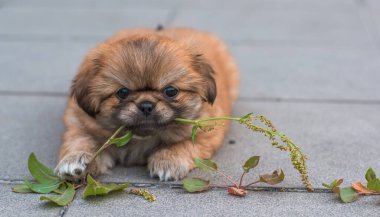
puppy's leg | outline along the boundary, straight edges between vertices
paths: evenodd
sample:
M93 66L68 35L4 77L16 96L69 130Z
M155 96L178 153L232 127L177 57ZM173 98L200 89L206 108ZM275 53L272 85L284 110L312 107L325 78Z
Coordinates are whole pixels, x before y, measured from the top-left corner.
M79 129L73 130L72 129L64 133L64 142L61 147L60 154L60 161L55 169L56 174L62 179L74 181L78 181L84 177L88 173L96 176L105 172L114 165L114 161L110 154L106 151L102 152L89 166L89 164L98 148L97 144L89 135L81 134Z
M115 164L114 160L110 153L110 150L104 150L89 166L89 164L99 147L101 142L89 135L89 126L95 126L94 122L87 118L86 120L84 113L80 113L74 103L70 103L65 113L64 122L65 122L66 130L63 136L63 142L60 148L59 158L59 162L55 170L56 173L60 178L73 181L77 181L83 178L88 173L94 175L98 175L104 173ZM106 138L108 137L98 129L96 131L98 136L102 135ZM87 122L87 125L82 124Z
M225 133L227 129L225 128L206 133L199 133L195 143L193 146L191 139L183 141L179 143L166 147L160 149L153 153L148 159L148 169L152 177L158 177L160 181L164 181L179 180L184 178L194 167L194 158L210 159L215 151L219 148L223 141Z

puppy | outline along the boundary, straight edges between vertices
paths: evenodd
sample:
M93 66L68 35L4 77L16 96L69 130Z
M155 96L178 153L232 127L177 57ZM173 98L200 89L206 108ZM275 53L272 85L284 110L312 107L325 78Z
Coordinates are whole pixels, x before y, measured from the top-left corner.
M159 30L141 29L131 29L120 32L91 50L85 58L72 84L71 93L64 116L65 130L59 156L59 162L55 170L62 179L78 181L87 173L98 175L104 173L118 163L128 166L135 165L146 165L152 177L157 177L162 181L183 179L194 166L194 158L209 159L221 145L228 128L228 123L212 132L198 132L194 146L191 140L191 125L177 122L173 119L178 118L195 119L230 115L232 105L238 94L238 71L233 59L222 42L211 34L185 28L172 28ZM96 151L113 133L120 125L126 125L133 133L133 139L123 148L110 147L100 154L93 163L89 164Z

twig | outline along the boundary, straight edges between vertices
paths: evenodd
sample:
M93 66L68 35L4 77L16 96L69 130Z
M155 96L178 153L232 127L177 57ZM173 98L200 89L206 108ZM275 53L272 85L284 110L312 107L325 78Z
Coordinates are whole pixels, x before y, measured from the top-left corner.
M100 147L94 155L92 159L89 164L91 164L100 153L105 149L111 145L113 144L109 142L116 137L125 127L125 125L124 125L120 127L119 127L109 139Z

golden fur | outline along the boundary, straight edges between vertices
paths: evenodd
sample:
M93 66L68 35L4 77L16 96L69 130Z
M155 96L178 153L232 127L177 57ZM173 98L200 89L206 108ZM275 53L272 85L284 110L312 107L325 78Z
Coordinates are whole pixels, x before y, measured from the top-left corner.
M57 174L63 178L71 180L81 179L86 172L96 175L104 173L118 162L127 166L146 164L151 176L156 176L161 180L178 180L186 176L194 167L193 158L210 158L220 146L228 129L228 124L210 133L198 132L194 147L191 141L191 125L175 122L174 118L188 118L193 119L205 117L227 116L231 114L231 107L238 94L238 71L234 61L224 44L212 34L185 28L171 28L158 31L147 29L130 29L120 32L91 50L85 58L73 82L71 95L64 116L65 130L59 156L59 163L56 169ZM104 151L88 169L89 160L100 146L123 123L135 133L130 143L121 148L111 147ZM146 117L140 113L139 106L144 101L149 101L155 105L152 115ZM163 96L162 90L169 85L179 89L179 93L174 99ZM127 99L119 99L115 92L124 87L129 89Z

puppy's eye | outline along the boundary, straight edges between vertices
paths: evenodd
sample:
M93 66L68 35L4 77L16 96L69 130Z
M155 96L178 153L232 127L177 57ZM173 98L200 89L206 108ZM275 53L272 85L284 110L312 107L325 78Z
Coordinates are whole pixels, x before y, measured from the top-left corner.
M129 92L130 91L126 88L122 88L118 90L116 94L116 96L120 99L124 99L128 96Z
M173 98L177 96L179 92L179 90L177 88L170 86L166 87L164 90L164 94L166 97Z

